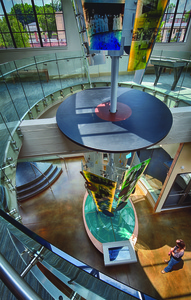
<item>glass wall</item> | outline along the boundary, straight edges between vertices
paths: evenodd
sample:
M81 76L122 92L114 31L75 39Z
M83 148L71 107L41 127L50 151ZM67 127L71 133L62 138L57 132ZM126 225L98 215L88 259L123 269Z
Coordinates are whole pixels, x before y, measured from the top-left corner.
M65 54L56 54L55 53L45 56L32 57L25 59L10 62L0 65L0 123L1 129L0 142L1 160L0 165L2 165L3 159L3 154L6 148L7 142L12 139L12 132L26 113L28 111L38 102L53 93L68 87L82 83L88 82L88 78L84 58L76 55L78 53L73 53L74 57L72 58L65 58Z
M163 206L163 208L170 208L177 207L190 206L191 204L191 173L182 173L177 175L175 180L173 184L170 192Z

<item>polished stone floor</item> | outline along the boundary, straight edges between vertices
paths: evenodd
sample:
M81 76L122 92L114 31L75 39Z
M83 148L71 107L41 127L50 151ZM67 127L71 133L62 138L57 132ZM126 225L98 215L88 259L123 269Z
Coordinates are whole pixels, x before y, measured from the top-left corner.
M82 214L82 207L85 191L84 180L80 173L82 157L59 159L51 162L63 168L63 172L51 188L32 198L22 203L19 209L23 224L30 229L57 247L74 257L111 277L145 293L157 299L176 300L191 300L191 237L190 233L191 223L191 208L185 208L180 210L166 211L155 214L151 205L138 186L135 193L131 198L137 213L138 221L138 238L135 247L137 258L137 263L112 267L105 267L102 254L93 246L86 233L84 226ZM165 266L164 259L167 259L167 254L170 247L174 246L177 238L182 238L186 244L186 251L183 259L183 263L178 264L172 272L163 275L161 271Z

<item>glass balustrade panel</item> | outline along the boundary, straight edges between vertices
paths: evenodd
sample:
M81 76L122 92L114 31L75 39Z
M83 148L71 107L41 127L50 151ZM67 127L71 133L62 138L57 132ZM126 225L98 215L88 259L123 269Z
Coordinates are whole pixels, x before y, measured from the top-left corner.
M36 234L29 231L25 228L23 233L23 226L8 216L2 211L0 211L1 228L0 226L1 237L4 236L4 232L10 231L8 236L7 233L4 242L10 242L9 235L11 238L12 247L7 251L6 247L2 247L2 253L6 259L14 257L16 253L17 264L20 264L21 258L25 261L26 265L31 261L31 257L36 253L41 253L43 259L32 268L33 274L40 283L44 289L56 299L68 296L68 290L73 291L85 299L87 298L87 292L89 298L96 299L100 297L114 299L140 299L140 292L103 274L97 270L72 257L46 241ZM146 295L141 293L141 297ZM28 282L29 286L32 282Z
M29 108L29 105L28 100L25 93L25 90L22 83L25 79L25 78L22 72L25 72L23 71L15 71L10 74L5 76L4 78L5 82L5 87L4 92L6 95L6 99L8 99L8 101L6 101L6 105L3 105L3 109L2 113L4 117L5 116L8 121L13 121L22 119L23 116Z
M58 60L58 65L62 88L63 88L76 85L80 83L84 83L84 81L87 81L87 75L85 76L86 73L84 63L84 59L82 58L62 59L57 58Z
M11 128L14 128L14 122L18 122L26 110L26 103L24 95L22 89L19 84L17 85L12 75L14 73L9 73L9 74L0 78L0 110L2 115L5 120L5 122L8 122Z
M39 81L41 85L42 90L44 95L44 97L49 95L60 89L61 89L60 79L59 76L57 64L56 59L54 54L54 60L46 61L41 63L37 63L36 67L38 72L39 77Z
M0 76L3 75L4 75L10 72L15 71L15 66L14 61L9 61L11 62L7 62L3 64L0 64Z
M6 149L7 143L10 138L10 134L6 124L3 117L2 116L1 112L0 114L0 154L1 152L0 159L0 166L2 166L3 165L4 155Z
M14 61L15 65L15 68L20 69L18 68L27 67L31 65L35 64L35 57L31 56L33 57L30 57L24 58L17 60Z
M22 69L18 71L19 75L19 79L27 102L28 104L28 109L29 109L36 103L41 99L45 97L44 91L43 88L43 83L46 82L46 73L43 71L39 71L37 66L38 65L34 64L30 66Z

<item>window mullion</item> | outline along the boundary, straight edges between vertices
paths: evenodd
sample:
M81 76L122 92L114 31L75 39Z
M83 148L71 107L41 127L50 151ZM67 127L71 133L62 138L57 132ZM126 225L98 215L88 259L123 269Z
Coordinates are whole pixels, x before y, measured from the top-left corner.
M17 48L17 47L14 37L11 27L9 21L7 13L4 5L3 0L0 0L1 2L2 7L3 9L4 15L6 20L10 35L11 35L12 41L15 48Z
M184 31L183 43L185 40L185 38L187 33L188 27L189 22L190 24L191 15L191 11L190 9L189 17L187 21L185 33ZM184 10L184 12L187 5L188 0L186 0Z
M176 17L176 15L179 3L179 0L177 0L177 1L174 14L172 24L170 31L168 42L169 44L171 39L173 28L174 30L174 25Z
M188 27L189 22L190 24L191 18L191 12L190 10L189 17L187 22L186 29L184 35L183 41L184 43L185 39L187 33Z
M43 47L43 44L41 34L39 25L38 21L35 7L34 0L31 0L31 1L33 8L35 19L36 24L39 37L41 47Z

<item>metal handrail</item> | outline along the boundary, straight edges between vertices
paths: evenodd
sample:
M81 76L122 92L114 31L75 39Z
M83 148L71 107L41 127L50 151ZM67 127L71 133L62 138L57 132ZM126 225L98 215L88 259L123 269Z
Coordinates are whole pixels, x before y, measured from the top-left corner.
M132 297L129 299L137 299L142 300L145 294L125 284L120 283L116 280L111 278L104 274L81 262L62 251L45 240L20 223L0 209L0 215L8 222L14 226L20 231L27 235L30 238L38 243L41 247L41 251L45 252L45 248L49 250L54 254L55 254L59 257L64 261L74 267L73 273L72 273L75 278L79 270L82 272L77 281L80 286L86 290L88 288L91 293L95 293L94 289L96 288L92 284L92 291L89 285L86 287L86 281L78 282L82 275L82 278L86 277L87 272L90 279L92 279L93 276L95 281L99 284L97 280L108 286L110 286L111 290L116 289L120 293L125 293L128 297ZM11 272L9 273L9 269L8 270L6 275L6 270L2 270L4 274L3 277L5 277L9 280L9 275L11 281L10 288L8 283L3 281L8 288L13 289L17 288L17 284L13 280L11 276ZM17 299L37 300L42 298L34 298L36 297L30 298L24 297ZM99 278L92 273L89 274L88 269L92 269L93 273L99 274ZM25 272L30 268L30 264L25 268L27 269L23 271L25 275ZM21 286L18 291L22 293L22 288L23 286L21 282ZM70 277L70 281L76 281L76 279ZM0 264L0 275L1 273L1 268L3 269ZM47 262L45 256L43 261ZM15 276L20 277L17 273ZM82 284L82 282L85 283L85 285ZM153 300L154 298L149 297ZM18 277L13 277L14 279ZM40 255L37 257L40 258ZM18 283L20 284L20 280ZM9 268L8 264L7 267Z
M149 60L153 59L154 58L162 60L171 60L175 61L175 60L188 62L189 63L190 62L191 64L191 59L178 58L174 57L161 56L157 55L151 55L150 59Z
M70 60L84 58L83 56L78 56L74 57L67 57L51 59L46 59L42 61L37 61L33 63L20 67L17 68L1 75L0 74L0 79L4 77L5 76L9 75L20 70L41 64L49 62L65 60ZM149 60L153 58L165 59L174 60L179 60L184 61L188 63L191 63L191 61L190 59L178 58L162 56L155 55L151 55L150 59ZM111 56L105 55L105 57L109 57ZM0 64L0 65L4 65L5 64ZM125 56L127 55L122 55Z
M14 295L17 299L34 300L42 300L42 299L19 274L15 271L12 267L3 256L0 252L0 277L1 279L7 287Z
M3 75L0 75L0 79L4 77L5 76L12 74L10 73L16 72L23 69L33 66L35 66L39 64L50 62L61 60L78 59L83 58L83 56L78 56L80 57L70 57L66 58L68 57L61 58L49 59L50 60L37 61L33 63L17 68L6 73L3 73Z

